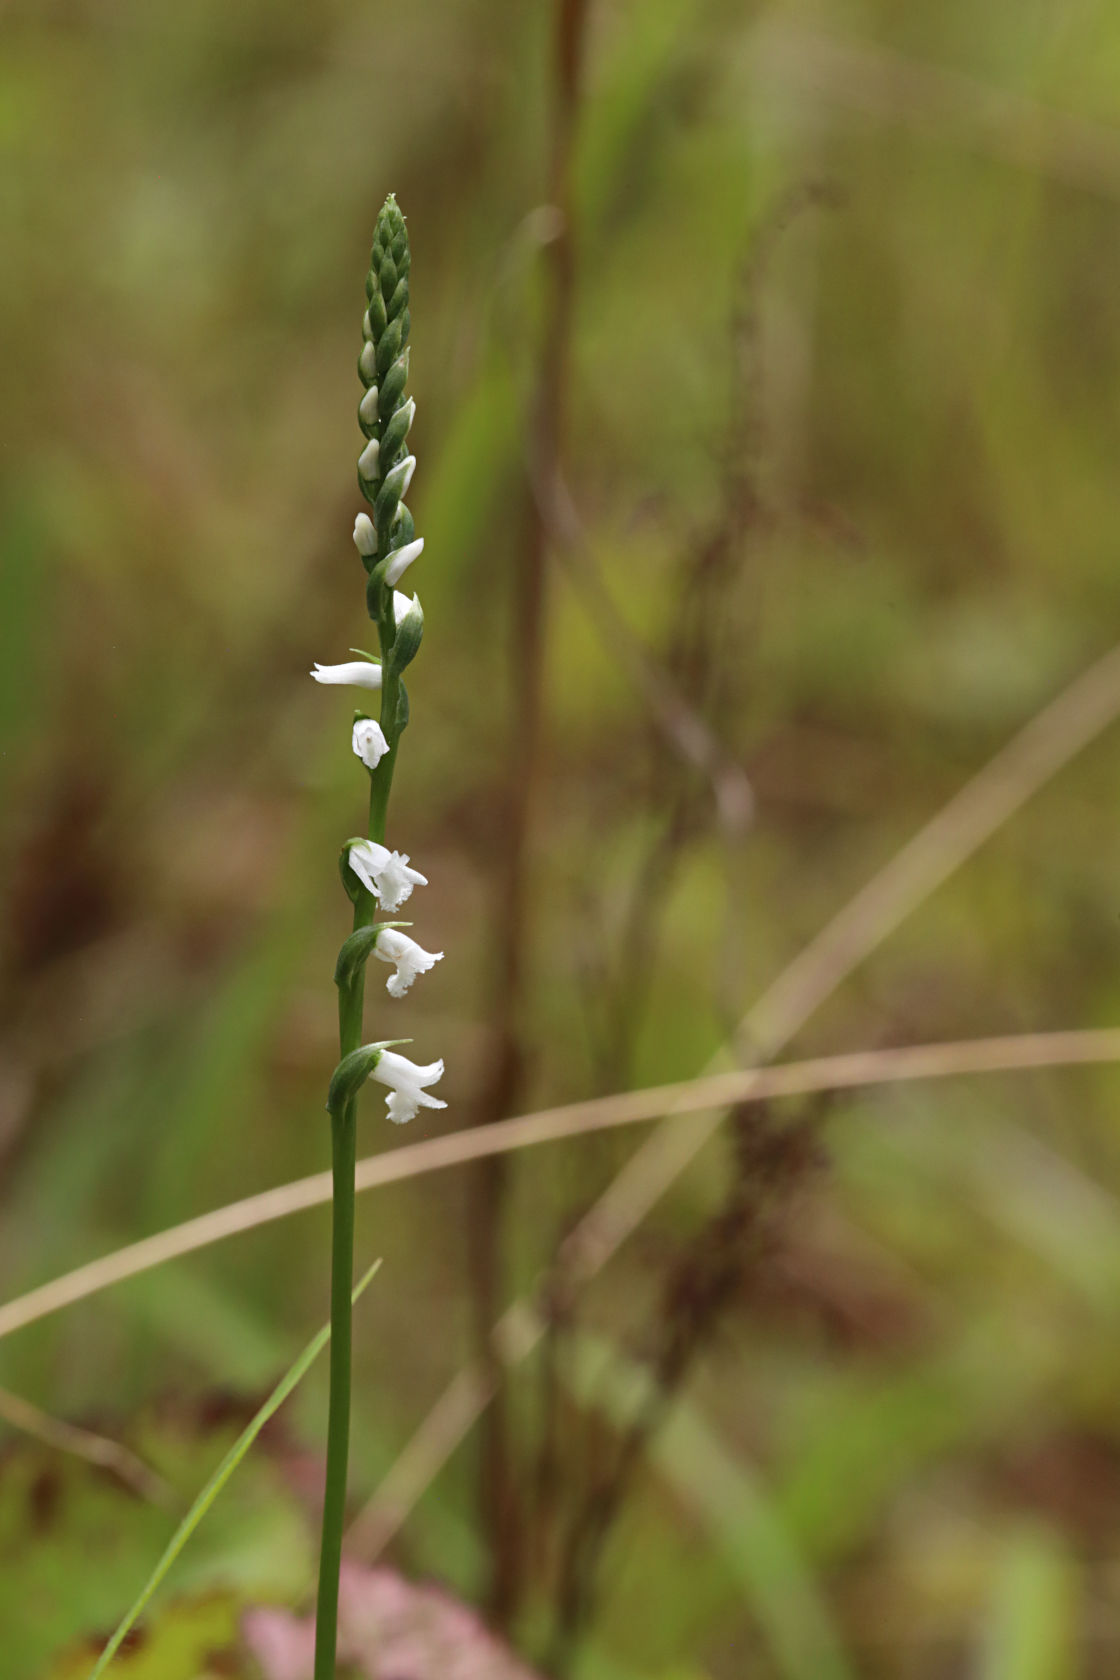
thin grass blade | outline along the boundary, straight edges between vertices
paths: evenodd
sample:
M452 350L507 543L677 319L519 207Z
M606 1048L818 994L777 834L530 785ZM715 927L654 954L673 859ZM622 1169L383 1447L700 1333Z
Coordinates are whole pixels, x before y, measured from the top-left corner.
M255 1441L264 1425L275 1413L298 1384L330 1340L330 1324L324 1326L308 1344L251 1420L199 1494L173 1536L134 1603L124 1616L105 1647L88 1679L97 1680L105 1673L124 1640L144 1611L186 1543ZM354 1288L351 1299L356 1303L382 1263L378 1259L369 1269Z

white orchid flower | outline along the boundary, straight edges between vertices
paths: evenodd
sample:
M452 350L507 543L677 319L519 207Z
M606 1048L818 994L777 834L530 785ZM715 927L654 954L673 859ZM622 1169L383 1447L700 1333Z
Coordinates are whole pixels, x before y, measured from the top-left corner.
M432 953L425 950L415 941L397 929L383 927L378 934L372 953L386 963L395 964L396 972L386 981L386 990L395 998L400 998L406 993L415 978L432 969L437 961L442 960L444 952Z
M427 885L427 878L409 866L408 854L399 854L372 840L360 840L350 846L348 854L349 866L365 887L379 899L382 909L392 912L399 908L411 894L414 885Z
M394 1123L402 1124L412 1119L420 1107L435 1109L447 1107L447 1103L432 1096L423 1088L437 1082L444 1072L444 1063L442 1059L425 1066L415 1064L405 1057L390 1050L384 1050L381 1055L370 1077L390 1088L390 1093L386 1099L388 1116Z
M389 750L389 744L378 722L370 718L363 718L356 721L353 727L352 740L353 751L368 769L375 770L381 759Z
M415 604L415 597L410 596L402 591L395 591L393 604L395 624L399 625Z
M316 664L310 673L316 681L322 684L349 685L375 690L382 687L382 672L380 664L362 660L327 666Z

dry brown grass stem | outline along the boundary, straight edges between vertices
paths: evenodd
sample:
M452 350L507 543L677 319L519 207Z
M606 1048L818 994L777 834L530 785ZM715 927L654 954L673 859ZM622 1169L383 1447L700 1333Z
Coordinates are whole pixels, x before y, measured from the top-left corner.
M895 1082L995 1072L1120 1062L1120 1028L1004 1037L855 1052L765 1068L746 1069L574 1103L408 1145L361 1160L357 1167L357 1189L365 1191L498 1154L652 1120L669 1113L707 1131L706 1112L738 1103ZM330 1201L331 1175L324 1171L225 1206L117 1250L0 1306L0 1339L127 1279L223 1240Z
M625 619L606 583L587 530L564 476L556 473L550 500L547 486L534 482L534 491L551 527L558 557L564 561L577 587L577 599L583 604L596 631L635 690L641 696L659 730L684 763L689 764L710 782L721 827L735 840L751 825L755 810L755 796L745 772L723 748L697 710L688 702L672 674L656 659Z
M733 1060L756 1065L774 1059L848 975L1040 788L1120 715L1120 646L1116 646L1080 675L1018 733L907 843L798 955L743 1018L733 1041L713 1059L712 1067ZM690 1119L671 1117L642 1145L567 1239L558 1258L570 1288L588 1281L617 1250L717 1130L724 1115L713 1112ZM438 1438L433 1420L446 1415L439 1399L362 1513L352 1536L368 1554L387 1540L470 1426L462 1406L456 1421L461 1433ZM494 1342L511 1365L537 1343L542 1327L532 1302L515 1300L494 1326ZM472 1386L480 1407L487 1403L486 1383L477 1371ZM472 1385L463 1373L453 1383L464 1394Z
M174 1507L175 1493L163 1479L132 1451L116 1441L54 1417L9 1390L0 1389L0 1419L13 1428L42 1442L52 1449L76 1456L97 1467L109 1471L144 1499L166 1508Z

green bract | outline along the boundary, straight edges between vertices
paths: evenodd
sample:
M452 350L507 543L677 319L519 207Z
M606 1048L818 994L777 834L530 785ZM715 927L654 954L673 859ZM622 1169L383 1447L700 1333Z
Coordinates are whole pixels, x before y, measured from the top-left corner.
M341 1116L356 1096L365 1082L375 1070L383 1052L395 1045L412 1042L408 1038L385 1041L361 1046L343 1057L336 1067L329 1086L327 1108L333 1117Z
M380 932L388 927L398 929L412 926L413 922L401 921L383 921L375 924L357 929L348 937L339 951L334 978L337 986L349 985L362 967L363 968L373 950Z

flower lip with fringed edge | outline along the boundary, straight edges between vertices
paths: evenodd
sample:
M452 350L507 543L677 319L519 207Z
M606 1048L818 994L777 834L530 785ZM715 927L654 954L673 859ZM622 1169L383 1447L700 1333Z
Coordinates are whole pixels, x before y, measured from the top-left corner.
M357 840L350 845L348 852L349 867L366 888L377 897L383 909L392 912L401 906L410 895L415 885L428 885L427 878L409 866L409 856L393 851L373 840Z
M387 979L386 990L395 998L401 998L418 976L431 970L437 961L442 960L444 952L428 952L409 936L394 928L384 928L378 933L372 953L382 961L396 966L396 972Z
M424 1088L437 1082L445 1071L442 1058L428 1065L418 1065L394 1051L384 1049L369 1077L389 1087L390 1093L386 1099L388 1118L395 1123L402 1124L412 1119L420 1107L438 1109L447 1107L446 1102L430 1095Z

